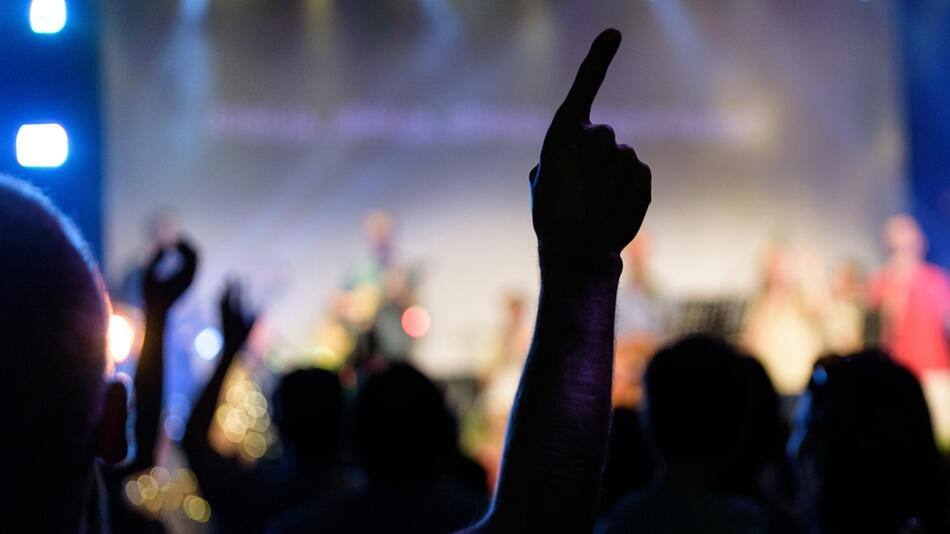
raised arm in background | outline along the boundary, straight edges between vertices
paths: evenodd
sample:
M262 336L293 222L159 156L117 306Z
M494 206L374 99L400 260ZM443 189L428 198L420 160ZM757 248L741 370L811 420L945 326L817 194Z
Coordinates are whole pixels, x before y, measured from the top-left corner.
M223 346L216 368L192 409L183 439L184 449L193 463L200 457L208 453L215 453L207 437L214 415L220 393L228 371L235 357L249 336L255 320L254 315L246 313L243 305L240 285L233 281L228 283L220 302L221 325L223 334Z
M650 172L629 146L617 145L611 127L589 123L591 105L622 39L619 30L607 29L595 39L562 106L557 110L544 140L539 164L530 173L533 224L538 238L541 284L538 314L532 342L511 416L497 491L491 509L482 522L467 531L472 533L591 532L609 428L616 295L621 267L620 252L633 238L639 229L650 201Z
M170 308L191 285L197 268L197 253L187 242L179 241L175 247L175 252L160 249L151 260L144 277L143 292L145 307L145 329L142 347L134 379L134 392L136 400L135 434L136 456L124 471L135 472L155 466L155 453L161 422L164 376L164 333ZM180 258L179 268L169 276L163 277L160 273L163 257L176 252Z
M164 357L164 333L170 308L190 286L197 268L197 255L193 248L183 241L179 241L174 248L159 250L151 259L144 275L143 290L145 305L145 333L134 379L135 417L134 436L135 456L126 464L103 466L101 471L105 491L108 497L109 527L114 532L137 532L142 533L165 532L160 523L130 507L124 496L124 485L126 477L147 469L156 464L155 453L160 432L163 397ZM168 254L178 255L177 269L166 276L161 275Z

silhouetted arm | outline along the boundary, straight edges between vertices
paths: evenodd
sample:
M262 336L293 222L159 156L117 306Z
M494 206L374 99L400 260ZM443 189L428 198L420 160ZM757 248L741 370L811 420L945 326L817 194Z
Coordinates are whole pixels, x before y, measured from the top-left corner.
M237 352L222 351L213 374L193 406L182 442L183 447L190 460L194 462L196 458L206 453L214 452L208 439L208 435L223 384L235 356Z
M591 532L609 430L616 294L622 265L618 253L637 233L650 200L650 172L629 147L617 146L610 127L589 125L590 107L620 42L620 33L609 29L598 36L582 64L568 96L556 114L544 142L539 165L531 172L532 216L539 243L541 290L534 335L512 412L496 496L485 519L467 532Z
M193 464L209 454L217 456L208 439L208 433L213 419L219 396L229 369L240 349L244 344L253 326L254 317L243 312L241 298L241 289L236 283L230 282L222 297L220 305L222 327L224 342L218 362L210 380L202 391L192 410L183 439L183 447Z
M190 286L197 268L197 256L194 249L183 241L179 241L175 248L181 259L181 264L178 270L167 278L161 278L158 273L159 265L168 250L159 250L151 261L144 276L143 291L145 306L145 328L143 344L134 378L134 390L136 402L135 431L136 457L123 471L134 472L146 469L155 464L155 451L161 426L164 370L164 335L168 313L171 307Z

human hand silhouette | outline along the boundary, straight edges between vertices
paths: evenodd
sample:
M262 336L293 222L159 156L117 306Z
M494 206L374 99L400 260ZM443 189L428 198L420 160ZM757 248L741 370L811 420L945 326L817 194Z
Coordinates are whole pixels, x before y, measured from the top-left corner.
M193 247L184 240L179 240L173 248L162 248L153 257L146 271L143 290L146 310L165 313L174 303L190 286L194 278L198 261L197 254Z
M626 145L617 145L613 131L608 125L591 125L589 116L593 101L605 77L607 69L620 44L622 34L614 29L607 29L596 38L582 63L566 98L557 111L544 139L539 163L530 173L533 223L538 240L542 265L552 262L586 263L595 262L605 256L616 257L638 232L650 202L651 192L651 173L649 168L639 160L634 150Z
M226 356L233 356L244 344L248 338L256 320L256 314L247 307L242 295L243 289L240 283L235 280L229 280L220 300L220 309L223 338L223 351Z

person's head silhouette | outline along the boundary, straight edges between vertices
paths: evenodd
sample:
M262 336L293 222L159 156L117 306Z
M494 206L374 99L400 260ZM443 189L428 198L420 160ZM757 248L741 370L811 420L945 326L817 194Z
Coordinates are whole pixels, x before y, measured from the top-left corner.
M746 401L743 412L738 415L742 420L740 440L735 453L731 455L733 466L726 471L725 486L727 490L739 493L752 494L762 490L761 484L764 467L769 466L775 470L771 475L780 477L787 474L787 464L785 456L785 447L788 436L788 426L783 417L778 395L763 365L757 359L743 355L741 363L745 371L745 387Z
M779 427L778 405L774 390L760 365L723 339L707 335L693 335L675 342L661 349L649 363L646 373L646 419L649 432L661 456L666 471L690 472L689 479L707 484L712 488L744 492L750 489L774 449Z
M438 388L421 373L408 364L392 363L383 371L371 376L361 390L356 401L353 439L358 461L372 482L393 483L428 480L437 475L457 447L454 421Z
M339 459L342 432L343 396L341 385L336 374L322 369L303 369L294 371L283 377L274 395L273 417L285 445L293 449L295 458L305 467L316 467L335 464Z
M824 358L816 366L806 394L800 403L794 433L789 443L789 452L798 467L802 485L803 509L823 532L901 532L908 528L915 532L945 532L950 530L946 507L946 488L926 402L920 386L913 374L876 349L845 356Z
M86 502L93 493L95 457L117 462L125 457L125 389L119 384L107 384L106 337L109 306L100 277L79 231L34 186L0 175L0 363L0 401L8 434L0 443L0 478L8 490L0 508L5 522L29 521L31 531L80 531Z

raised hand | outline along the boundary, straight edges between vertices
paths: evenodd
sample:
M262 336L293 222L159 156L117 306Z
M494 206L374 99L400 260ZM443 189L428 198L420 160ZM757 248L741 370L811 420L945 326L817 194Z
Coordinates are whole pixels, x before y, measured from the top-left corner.
M234 280L228 280L219 302L224 343L223 349L210 379L203 389L193 407L182 441L183 447L192 467L199 475L199 480L214 471L214 476L219 478L224 475L221 470L222 466L230 466L211 445L208 436L217 404L225 379L237 353L247 340L255 321L255 315L249 312L243 300L241 284ZM232 467L224 467L227 473Z
M174 303L191 285L197 268L197 255L193 247L184 241L179 240L174 247L159 250L151 260L144 276L143 290L145 302L145 329L142 349L135 372L134 385L136 404L136 412L134 433L137 454L134 460L117 473L127 474L155 465L155 455L161 424L162 401L164 394L164 337L168 311Z
M146 271L143 290L146 308L148 311L167 312L172 305L188 288L192 283L197 267L198 260L196 250L184 240L179 240L173 248L159 250L153 257Z
M539 163L530 173L533 223L539 242L542 264L563 259L570 261L595 261L605 255L616 256L633 239L640 227L650 201L650 168L640 162L632 147L616 144L613 130L608 125L591 125L590 120L591 106L621 41L620 31L609 29L598 35L581 65L566 98L557 111L544 139Z
M541 289L532 343L512 410L498 485L489 514L465 533L532 532L592 532L610 420L616 298L621 266L619 252L637 234L650 200L650 172L629 147L617 146L611 128L589 124L590 108L620 42L620 32L608 29L596 38L563 104L558 108L544 141L539 165L531 172L532 212L541 263Z
M221 322L224 341L224 354L231 357L243 346L250 334L256 319L255 313L249 310L242 296L243 290L239 282L230 279L227 284L220 301Z

